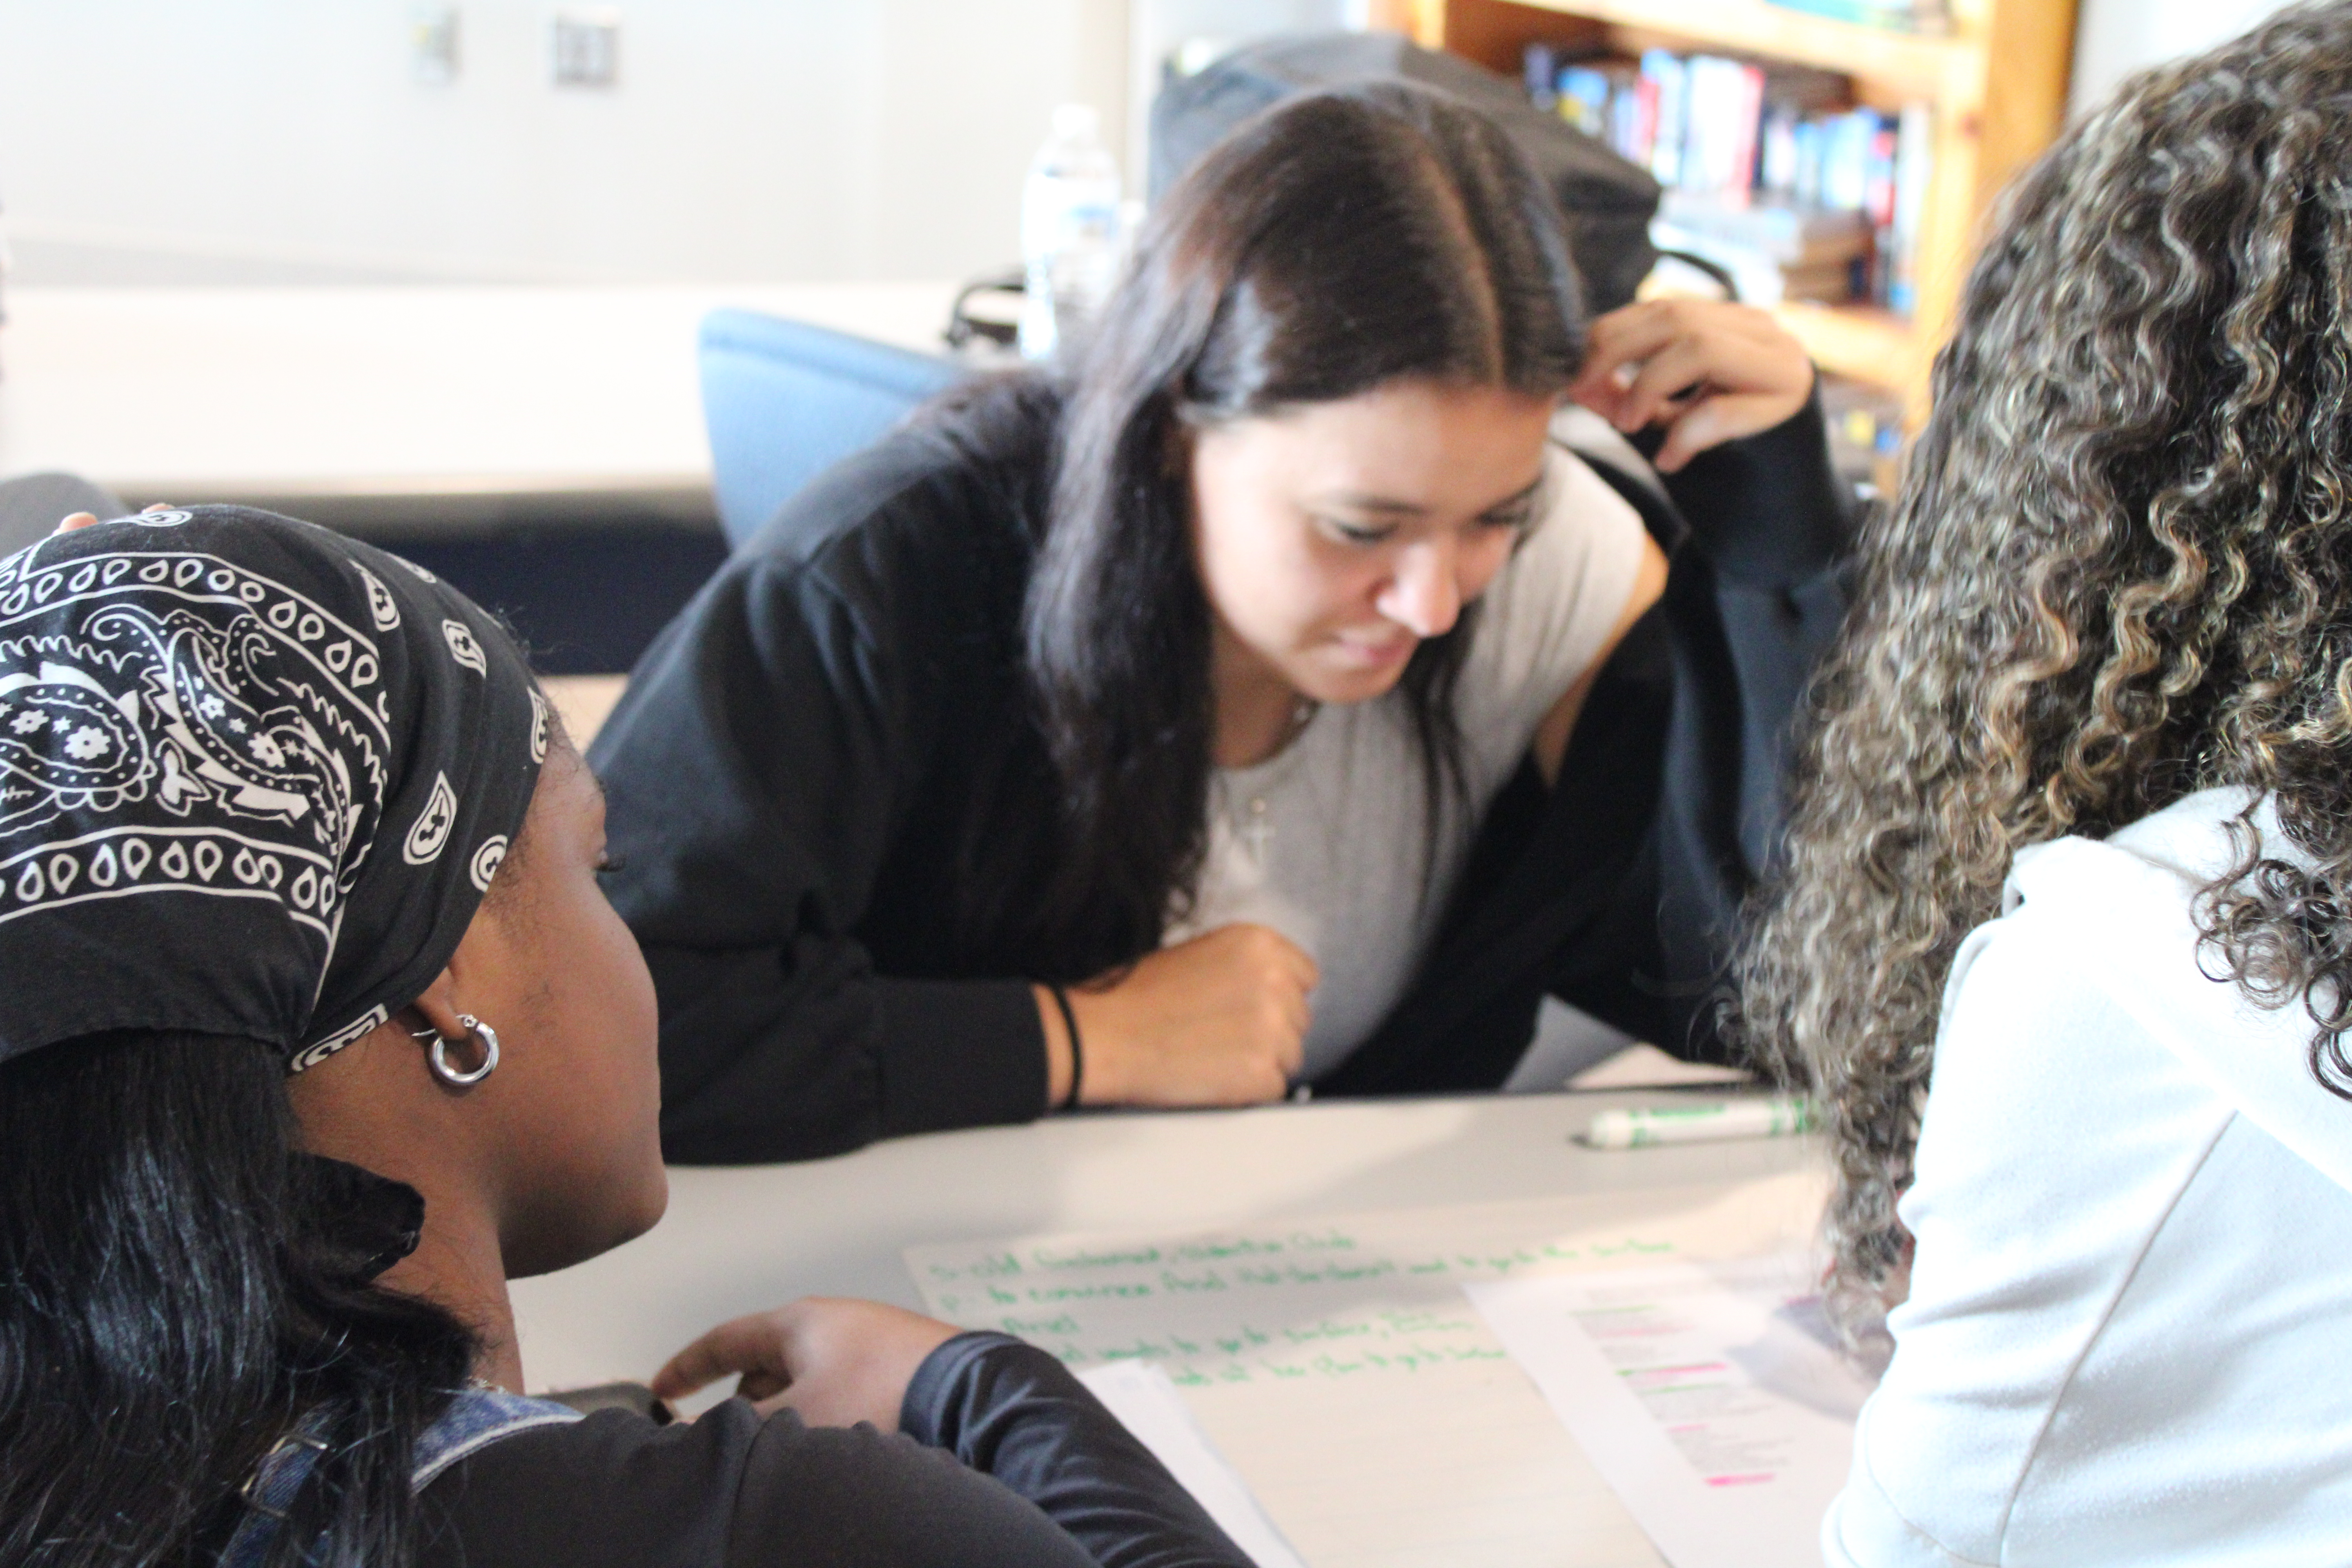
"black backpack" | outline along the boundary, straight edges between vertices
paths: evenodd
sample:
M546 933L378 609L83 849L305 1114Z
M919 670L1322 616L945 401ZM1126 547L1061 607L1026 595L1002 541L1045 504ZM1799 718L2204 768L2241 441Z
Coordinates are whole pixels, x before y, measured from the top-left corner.
M1169 79L1154 100L1151 112L1149 191L1155 201L1200 155L1242 121L1290 95L1370 81L1404 80L1442 90L1482 111L1522 149L1551 186L1566 216L1570 247L1585 284L1587 309L1596 315L1629 302L1656 258L1647 230L1662 189L1649 174L1530 103L1519 84L1455 56L1423 49L1400 35L1386 33L1320 33L1275 37L1241 47L1192 77Z

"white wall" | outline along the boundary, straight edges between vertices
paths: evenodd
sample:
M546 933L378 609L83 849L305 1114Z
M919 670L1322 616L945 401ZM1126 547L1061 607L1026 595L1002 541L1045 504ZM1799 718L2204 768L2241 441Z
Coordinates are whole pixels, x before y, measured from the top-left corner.
M2080 0L2070 100L2072 111L2078 113L2102 100L2126 76L2143 68L2213 47L2240 35L2284 6L2288 0Z
M609 94L549 86L546 0L460 0L464 63L458 80L438 88L414 80L407 52L413 0L0 0L0 197L24 281L320 279L425 277L576 280L737 280L966 276L1015 258L1021 173L1056 101L1093 101L1108 127L1140 129L1141 98L1167 35L1357 17L1363 0L623 0L622 85ZM2284 0L2081 0L2072 99L2079 110L2139 67L2209 47L2252 26Z
M426 275L570 280L798 279L964 276L1016 259L1019 184L1057 101L1093 101L1115 127L1125 116L1125 0L624 0L617 90L550 87L544 0L461 0L462 71L446 87L415 80L408 56L411 0L0 0L0 197L26 283L60 273L268 277Z

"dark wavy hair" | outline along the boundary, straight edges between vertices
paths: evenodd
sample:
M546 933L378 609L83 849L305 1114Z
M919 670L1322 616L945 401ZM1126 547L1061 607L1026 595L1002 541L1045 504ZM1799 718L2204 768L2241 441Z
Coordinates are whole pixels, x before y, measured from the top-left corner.
M1392 84L1296 98L1247 122L1200 161L1161 202L1098 329L1073 368L1049 511L1025 605L1025 664L1066 813L1055 873L1043 900L1044 950L1072 955L1071 980L1151 948L1200 868L1215 719L1210 677L1212 616L1192 557L1188 431L1308 404L1342 400L1407 377L1554 395L1572 381L1583 351L1581 294L1555 198L1503 133L1475 110L1431 91ZM1475 616L1472 605L1453 630L1418 647L1402 678L1426 762L1433 822L1444 790L1458 784L1451 692Z
M131 1031L55 1045L0 1065L0 1563L14 1568L135 1568L213 1563L248 1511L237 1492L283 1434L313 1416L328 1447L265 1559L270 1568L396 1568L414 1560L411 1459L416 1436L471 1375L476 1338L441 1308L373 1285L382 1237L354 1220L352 1170L299 1152L280 1053L253 1040Z
M1894 1206L1910 1176L1946 976L1964 933L1992 916L2014 851L2065 834L2102 837L2201 787L2241 786L2268 796L2310 869L2263 859L2250 823L2234 825L2238 860L2197 902L2207 968L2266 1004L2310 1010L2313 1070L2342 1095L2352 975L2352 4L2295 7L2217 53L2141 75L2064 136L2015 188L1970 277L1898 503L1864 538L1859 596L1801 743L1786 857L1741 962L1743 1029L1759 1055L1820 1097L1835 1147L1837 1184L1827 1223L1843 1304L1864 1312L1900 1291L1908 1247Z

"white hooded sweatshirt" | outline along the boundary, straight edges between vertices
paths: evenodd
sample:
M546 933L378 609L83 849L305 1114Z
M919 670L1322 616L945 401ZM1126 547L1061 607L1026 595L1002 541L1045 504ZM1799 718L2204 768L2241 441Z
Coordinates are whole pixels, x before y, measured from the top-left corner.
M2232 858L2225 825L2248 804L2242 791L2207 791L2098 842L2068 838L2018 854L2003 916L1970 934L1949 977L1916 1177L1898 1211L1917 1242L1910 1297L1889 1318L1897 1350L1862 1415L1850 1480L1823 1521L1823 1555L1833 1568L2261 1564L2264 1568L2352 1564L2352 1104L2316 1082L2306 1062L2313 1027L2299 1001L2270 1011L2200 972L2192 900ZM2266 803L2252 819L2273 858L2300 861Z

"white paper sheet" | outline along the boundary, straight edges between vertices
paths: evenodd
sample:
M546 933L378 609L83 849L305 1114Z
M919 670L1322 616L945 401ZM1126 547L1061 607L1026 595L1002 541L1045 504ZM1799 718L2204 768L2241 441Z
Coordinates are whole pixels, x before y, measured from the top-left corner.
M1811 1271L1804 1253L1731 1264L1677 1263L1606 1274L1468 1283L1466 1293L1674 1568L1818 1568L1820 1519L1848 1472L1854 1421L1872 1378L1838 1353L1808 1283Z
M1657 1568L1657 1552L1461 1291L1465 1281L1750 1254L1808 1236L1822 1200L1822 1180L1801 1173L1725 1188L1658 1189L1519 1203L1399 1211L1178 1235L1046 1237L908 1249L906 1258L932 1313L954 1323L1019 1333L1078 1369L1146 1362L1162 1368L1213 1445L1246 1482L1273 1524L1308 1568Z
M1096 1366L1077 1374L1089 1389L1167 1468L1259 1568L1305 1568L1265 1512L1253 1493L1211 1441L1162 1368L1143 1362L1115 1362Z

